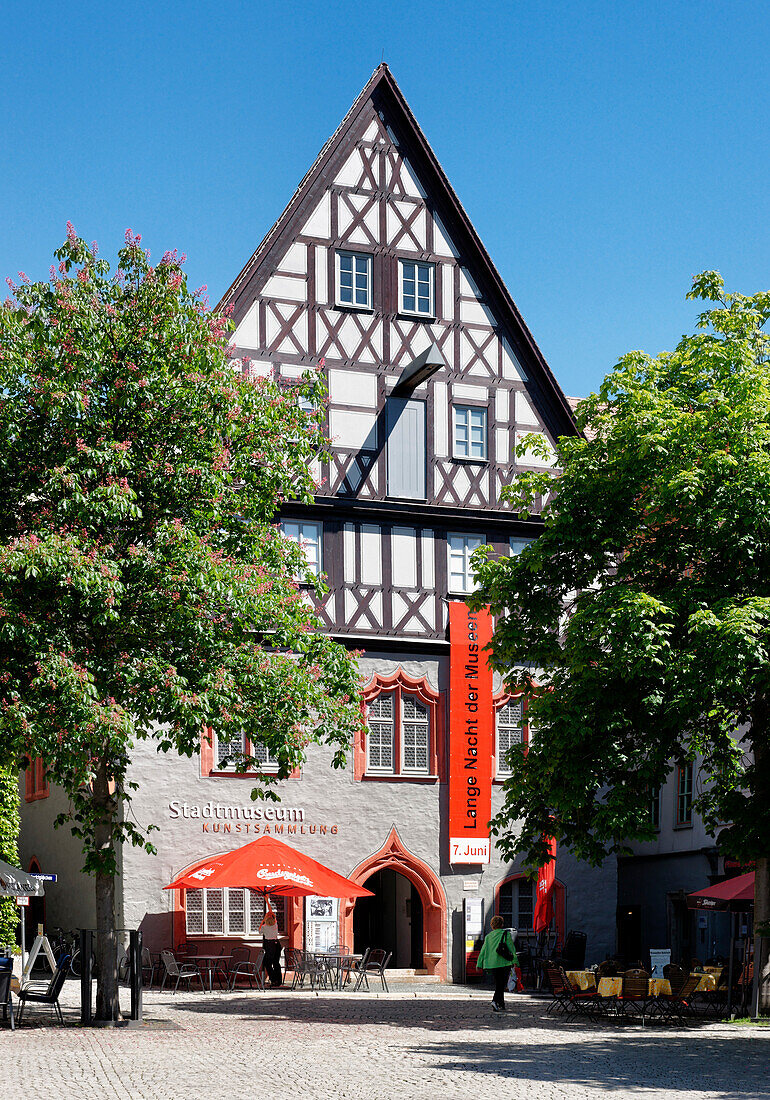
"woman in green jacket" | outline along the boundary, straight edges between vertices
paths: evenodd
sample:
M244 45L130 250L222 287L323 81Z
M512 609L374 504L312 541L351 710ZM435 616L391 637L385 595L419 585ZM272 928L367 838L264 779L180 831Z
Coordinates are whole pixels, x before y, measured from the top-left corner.
M495 915L490 922L491 930L485 938L476 963L477 969L492 971L494 976L495 988L492 1004L493 1012L506 1012L504 997L505 991L512 966L519 965L511 934L504 928L503 918Z

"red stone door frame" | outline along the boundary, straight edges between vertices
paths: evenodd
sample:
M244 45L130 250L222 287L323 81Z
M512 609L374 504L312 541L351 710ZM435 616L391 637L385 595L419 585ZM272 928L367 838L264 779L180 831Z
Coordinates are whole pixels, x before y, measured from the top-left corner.
M364 885L367 879L379 871L390 869L402 874L417 889L423 908L423 951L424 965L428 972L443 980L447 979L447 900L441 881L429 865L409 851L401 840L394 825L385 843L377 852L363 860L347 877L360 885ZM340 926L342 942L353 944L353 923L354 899L344 899L341 906Z

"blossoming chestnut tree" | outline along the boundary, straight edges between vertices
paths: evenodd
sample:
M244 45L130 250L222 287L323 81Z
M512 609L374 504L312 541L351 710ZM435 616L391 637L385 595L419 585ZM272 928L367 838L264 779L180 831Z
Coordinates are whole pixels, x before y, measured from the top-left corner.
M126 841L153 851L151 839L129 814L132 751L138 740L153 738L159 751L191 755L199 749L202 729L213 728L229 741L243 737L264 744L279 762L278 779L300 764L310 741L333 745L335 765L340 766L360 716L356 658L323 634L297 580L322 588L305 569L301 548L282 537L274 517L283 498L310 502L315 488L310 467L326 445L317 417L300 409L300 395L320 409L324 400L322 379L310 374L287 392L269 378L249 378L228 354L228 320L207 311L199 292L190 292L179 256L167 253L156 266L129 231L116 274L70 227L48 281L29 283L23 275L0 310L0 752L4 760L42 758L50 781L63 787L70 804L60 818L82 840L85 870L95 877L98 969L96 1019L115 1020L118 1014L114 885L117 846ZM251 796L277 798L268 778ZM259 769L256 760L239 755L235 766Z

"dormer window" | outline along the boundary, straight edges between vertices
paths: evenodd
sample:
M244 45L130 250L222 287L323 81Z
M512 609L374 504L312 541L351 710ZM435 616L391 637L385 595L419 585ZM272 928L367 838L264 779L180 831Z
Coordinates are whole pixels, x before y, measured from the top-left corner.
M336 254L337 276L337 304L341 306L368 310L372 309L372 255L340 250Z
M433 264L402 260L399 263L399 312L431 318L435 317L434 293L435 275L435 268Z

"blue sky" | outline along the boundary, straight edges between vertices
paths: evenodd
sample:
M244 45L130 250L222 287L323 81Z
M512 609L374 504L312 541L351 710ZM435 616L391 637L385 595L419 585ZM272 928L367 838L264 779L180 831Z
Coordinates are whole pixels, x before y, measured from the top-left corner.
M693 273L716 266L731 287L749 293L770 287L767 4L751 2L549 2L467 3L393 0L386 5L342 2L143 2L107 4L70 0L66 3L4 5L0 57L3 125L0 134L0 275L44 277L68 220L112 257L129 225L157 257L173 246L186 252L192 285L208 284L212 304L223 293L287 202L300 179L383 55L565 392L581 396L596 387L621 354L636 347L656 354L693 326L695 310L683 299Z

